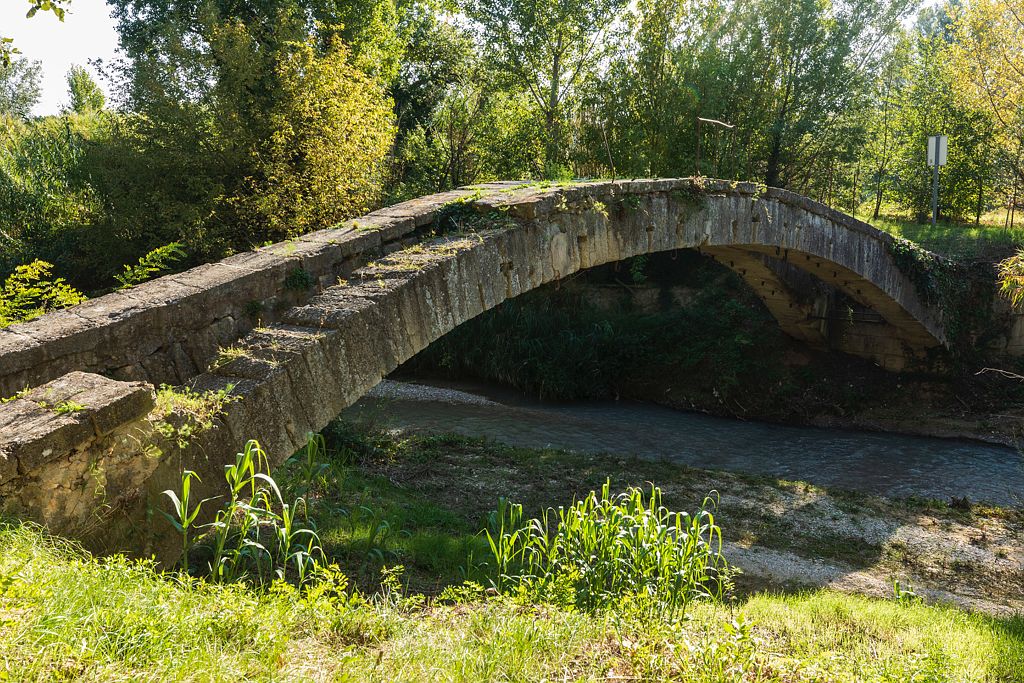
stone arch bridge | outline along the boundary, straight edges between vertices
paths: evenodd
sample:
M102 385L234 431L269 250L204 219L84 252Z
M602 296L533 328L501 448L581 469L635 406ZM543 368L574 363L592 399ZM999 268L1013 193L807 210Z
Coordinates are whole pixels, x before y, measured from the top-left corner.
M787 191L703 178L554 184L513 182L489 183L413 200L328 229L171 275L0 331L0 396L13 397L0 407L0 505L7 514L33 518L102 549L130 547L146 553L165 547L148 522L162 490L176 487L181 469L197 470L209 489L221 481L222 466L248 438L258 438L270 455L282 460L404 361L463 322L519 294L593 266L660 251L696 248L739 273L755 290L786 333L815 346L831 346L872 359L892 370L946 341L941 313L924 302L891 256L892 237L856 220ZM856 320L848 314L838 336L822 302L798 293L792 284L810 274L823 290L842 297L861 313Z

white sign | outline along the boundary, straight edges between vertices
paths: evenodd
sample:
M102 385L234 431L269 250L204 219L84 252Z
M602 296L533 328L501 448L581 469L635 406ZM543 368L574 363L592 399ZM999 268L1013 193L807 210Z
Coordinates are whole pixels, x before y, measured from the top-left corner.
M940 135L938 136L930 136L928 140L928 166L931 167L935 166L936 152L937 147L938 166L944 166L947 162L948 140L946 135Z

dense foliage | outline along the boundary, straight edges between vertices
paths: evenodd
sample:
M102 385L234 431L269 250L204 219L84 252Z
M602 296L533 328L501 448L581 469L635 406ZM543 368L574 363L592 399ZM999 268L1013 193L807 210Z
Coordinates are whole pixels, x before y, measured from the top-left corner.
M67 307L82 302L85 297L60 278L51 279L52 264L37 260L29 264L18 266L0 288L0 329L14 323L33 319L49 311Z
M777 184L855 213L900 213L919 220L928 215L931 175L925 163L925 139L936 132L950 135L950 163L942 171L942 214L960 219L1016 221L1024 130L1019 56L1021 0L995 0L928 7L911 26L909 0L698 2L687 0L509 2L478 0L450 3L385 0L260 0L256 2L111 0L123 58L101 67L114 89L108 99L85 68L74 67L68 75L68 102L62 114L33 118L40 87L39 65L6 49L9 63L0 67L0 277L38 258L54 264L56 274L90 294L116 286L115 275L154 249L180 242L188 256L178 268L325 226L391 201L494 178L708 174ZM31 0L25 9L63 15L68 2ZM721 120L733 127L697 123L697 118Z
M538 289L511 300L455 329L409 362L408 369L420 373L439 372L456 376L472 376L514 387L546 399L603 398L623 394L629 386L651 382L671 368L672 377L689 379L675 384L675 390L690 390L696 403L748 401L753 385L767 384L776 401L787 386L781 373L785 336L737 276L696 253L682 252L634 259L626 269L611 266L595 269L574 281ZM631 288L642 283L655 301L645 307L631 293Z

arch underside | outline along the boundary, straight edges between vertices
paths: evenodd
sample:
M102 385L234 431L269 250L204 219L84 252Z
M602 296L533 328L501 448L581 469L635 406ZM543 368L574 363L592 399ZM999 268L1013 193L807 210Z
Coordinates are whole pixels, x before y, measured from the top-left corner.
M901 370L925 349L936 345L936 341L914 321L907 321L907 313L901 308L887 303L883 292L847 269L824 262L807 254L787 254L786 260L780 260L759 247L738 246L734 247L705 247L700 251L733 271L750 286L787 335L816 349L832 349L867 358L887 369ZM804 281L793 287L793 271L799 271ZM853 305L837 306L837 294L848 300Z
M459 325L506 300L583 269L639 255L684 248L698 248L735 269L759 292L786 332L811 344L821 345L824 339L820 316L789 292L771 259L797 266L877 312L886 323L879 326L899 348L924 349L939 343L889 292L854 270L810 251L741 241L738 245L713 245L716 236L700 210L665 211L662 199L655 198L648 212L613 218L606 207L568 207L552 216L467 235L436 238L392 254L354 272L346 282L325 289L306 304L291 309L279 323L255 330L240 341L237 357L194 380L198 389L218 388L233 381L236 394L253 394L246 413L230 431L242 439L256 436L282 453L294 452L302 443L306 432L319 430L399 365ZM267 415L285 415L289 419L283 432L262 425ZM289 388L282 392L266 390L267 379L278 375ZM867 247L855 244L854 254L862 254Z

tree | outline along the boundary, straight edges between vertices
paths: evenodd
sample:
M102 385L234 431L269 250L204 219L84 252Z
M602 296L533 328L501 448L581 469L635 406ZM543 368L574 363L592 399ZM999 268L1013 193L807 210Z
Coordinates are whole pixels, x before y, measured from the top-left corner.
M868 134L864 157L874 182L874 204L871 219L878 220L885 190L888 183L895 152L894 123L900 103L899 94L906 85L906 74L913 44L905 35L897 43L882 65L882 69L875 80L872 92L872 109L868 126Z
M927 163L927 140L931 135L946 134L949 141L949 160L941 170L940 214L963 217L973 214L977 221L985 200L986 187L992 185L992 154L986 149L991 133L992 117L964 95L963 78L954 58L957 49L955 32L951 30L952 18L940 9L925 13L911 38L912 48L901 78L900 97L893 115L894 158L891 167L891 183L893 194L918 220L924 220L931 212L933 173Z
M107 284L99 271L107 264L111 251L95 244L103 241L101 227L104 216L104 204L92 186L92 169L88 167L88 157L97 149L104 149L110 138L110 130L116 119L104 112L44 117L27 122L0 118L0 278L12 272L15 266L39 259L54 264L58 273L84 288L101 287Z
M63 23L66 12L66 6L70 5L70 0L27 0L29 4L29 8L27 12L27 18L31 18L36 15L39 11L52 12ZM21 52L13 45L13 39L0 36L0 67L7 67L11 65L13 54L18 54Z
M990 111L995 121L993 146L1000 151L1003 164L1011 168L1016 178L1015 182L1024 181L1024 51L1020 48L1024 41L1024 0L973 0L960 11L956 22L957 48L955 56L969 87L967 92L977 105Z
M482 41L499 74L507 74L511 86L527 92L544 119L544 157L546 173L551 174L566 160L562 128L567 100L574 94L581 80L602 52L608 26L612 25L625 0L468 0L465 8L468 16L477 23Z
M105 96L99 86L85 68L75 65L69 71L67 75L67 81L70 100L69 110L76 113L83 113L102 110L105 105Z
M313 25L308 4L286 1L199 3L115 0L115 10L126 60L113 72L130 115L116 128L114 144L93 151L94 179L107 204L109 223L93 242L111 254L108 269L133 260L157 246L180 241L194 258L209 259L322 227L371 209L379 200L386 157L394 137L392 105L379 78L365 70L341 37L342 29Z
M232 199L242 224L261 226L260 235L276 239L294 236L371 210L380 196L386 169L384 162L394 138L393 107L377 83L350 63L348 51L339 39L332 39L332 45L320 52L311 41L295 45L282 55L277 67L282 91L267 114L273 128L267 140L253 141L256 153L250 175L244 179L239 197Z
M32 108L38 103L41 92L41 64L37 61L31 61L24 59L17 59L4 66L0 66L0 117L6 117L14 119L26 119L30 116Z
M897 27L909 4L902 0L858 0L846 3L820 2L816 0L763 0L752 10L758 14L752 21L753 32L748 33L747 45L761 60L763 73L769 89L766 105L769 114L765 182L769 185L789 186L801 172L809 169L805 159L818 153L830 142L840 120L863 94L866 78L884 52L884 46Z

